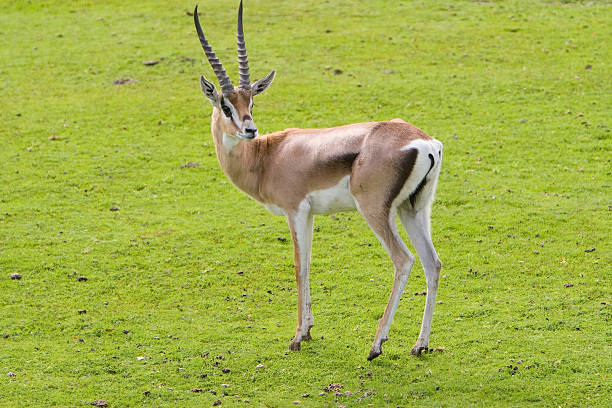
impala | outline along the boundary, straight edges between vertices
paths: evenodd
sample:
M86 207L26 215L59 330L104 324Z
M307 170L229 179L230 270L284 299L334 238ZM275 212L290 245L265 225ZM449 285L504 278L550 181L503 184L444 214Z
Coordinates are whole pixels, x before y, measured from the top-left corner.
M311 339L310 331L314 324L310 296L309 275L314 215L353 210L359 211L389 255L394 267L394 281L390 297L377 329L368 360L382 354L382 343L386 341L392 321L415 259L398 234L395 220L396 214L407 232L424 268L427 286L426 300L420 333L411 353L417 355L427 350L441 264L432 242L430 223L431 209L442 160L442 144L414 126L400 119L388 121L358 123L323 129L289 129L265 135L259 134L252 115L253 98L267 89L274 79L275 71L251 84L243 29L241 0L238 12L237 29L237 45L239 68L239 87L234 87L203 33L199 22L197 5L193 15L199 40L219 82L221 91L202 75L200 79L201 89L213 106L211 128L218 160L222 169L232 183L274 213L286 217L294 244L294 259L298 296L297 331L290 345L290 350L299 350L302 341Z

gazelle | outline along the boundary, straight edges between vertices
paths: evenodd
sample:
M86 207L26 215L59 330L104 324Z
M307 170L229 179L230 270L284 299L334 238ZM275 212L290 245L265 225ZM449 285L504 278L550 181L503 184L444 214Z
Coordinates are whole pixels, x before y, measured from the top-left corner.
M359 123L324 129L302 129L292 128L266 135L259 135L252 116L253 97L265 91L274 79L275 71L251 84L242 21L242 0L238 9L237 42L240 79L238 88L233 86L225 70L203 34L195 6L194 21L201 44L219 82L222 91L217 90L212 82L201 76L201 90L213 105L211 130L220 166L232 183L277 215L284 215L287 219L294 245L294 260L298 294L297 331L290 345L290 350L299 350L301 342L311 338L310 331L314 324L310 298L309 274L314 215L353 210L359 211L389 255L395 268L394 282L390 298L379 324L368 358L373 359L382 353L382 343L387 340L389 329L415 259L397 232L395 218L397 214L423 264L427 285L427 293L421 331L411 353L417 355L427 350L441 264L431 240L430 221L431 209L442 161L442 144L414 126L400 119L388 121Z

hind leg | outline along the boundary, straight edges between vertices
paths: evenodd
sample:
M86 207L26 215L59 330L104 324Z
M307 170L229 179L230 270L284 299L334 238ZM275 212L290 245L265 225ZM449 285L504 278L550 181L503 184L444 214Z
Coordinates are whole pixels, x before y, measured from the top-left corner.
M421 329L416 343L410 352L414 355L419 355L422 351L427 350L428 346L433 314L438 286L440 272L442 264L436 252L431 239L430 228L430 205L419 211L414 211L409 203L404 203L398 209L398 214L401 221L408 234L415 249L422 263L426 279L427 287L427 292Z
M407 198L410 191L414 191L430 167L430 161L426 155L424 160L419 160L425 141L411 145L409 141L404 142L400 136L389 134L378 142L374 140L362 149L353 167L350 183L350 190L357 204L358 209L391 258L395 270L392 291L377 330L368 359L373 359L382 353L382 343L386 341L392 321L412 268L415 258L409 251L397 232L395 216L397 206ZM397 141L397 150L390 147ZM376 138L375 133L367 138ZM395 142L391 140L396 137Z
M394 281L391 293L383 315L379 322L375 337L367 360L371 360L382 353L382 343L387 340L392 321L415 259L413 255L410 253L397 232L395 225L394 211L390 209L380 208L372 208L360 206L360 211L379 240L388 253L393 263L395 271L394 276Z

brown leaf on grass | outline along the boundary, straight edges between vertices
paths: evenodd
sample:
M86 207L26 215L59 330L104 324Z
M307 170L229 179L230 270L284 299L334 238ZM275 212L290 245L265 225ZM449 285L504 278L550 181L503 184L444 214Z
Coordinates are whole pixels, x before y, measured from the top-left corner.
M187 162L180 167L185 168L196 168L200 166L200 164L196 162Z
M104 400L97 400L90 403L90 405L92 405L96 407L108 407L108 405L106 401Z
M567 282L569 283L565 283L563 286L567 288L569 287L573 287L574 285L573 283Z
M148 66L152 66L157 64L160 62L157 60L148 60L150 61L145 61L144 60L143 65Z

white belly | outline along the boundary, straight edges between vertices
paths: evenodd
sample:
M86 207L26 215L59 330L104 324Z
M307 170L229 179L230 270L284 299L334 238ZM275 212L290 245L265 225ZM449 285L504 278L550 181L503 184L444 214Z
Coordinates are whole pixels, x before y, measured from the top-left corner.
M264 204L265 208L271 212L276 215L286 215L284 210L283 210L279 207L273 204Z
M306 199L310 205L311 211L315 214L328 214L336 212L355 210L356 208L356 204L349 190L349 182L350 176L348 175L340 180L336 185L331 188L313 191L306 198Z

